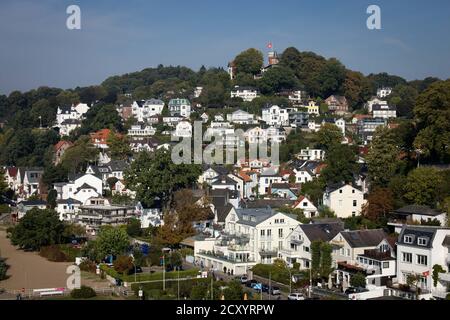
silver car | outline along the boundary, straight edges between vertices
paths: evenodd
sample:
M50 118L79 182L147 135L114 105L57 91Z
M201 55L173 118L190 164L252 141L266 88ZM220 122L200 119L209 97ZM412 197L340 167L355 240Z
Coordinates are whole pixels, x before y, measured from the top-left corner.
M288 300L305 300L304 296L300 293L292 293L288 295Z

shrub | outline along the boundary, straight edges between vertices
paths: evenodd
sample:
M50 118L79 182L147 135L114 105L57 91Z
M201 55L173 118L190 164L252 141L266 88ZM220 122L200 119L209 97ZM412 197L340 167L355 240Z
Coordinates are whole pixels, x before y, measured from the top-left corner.
M95 290L90 287L86 286L81 286L80 289L73 289L71 292L71 297L75 299L87 299L92 298L96 296L96 294Z
M6 279L6 275L8 268L8 266L2 258L0 258L0 281Z
M95 262L94 262L90 260L85 260L81 262L79 266L80 270L88 272L95 273L96 271L96 266Z
M119 256L114 262L114 270L121 274L127 275L128 273L129 275L129 271L133 269L133 265L132 258L128 256Z
M67 262L68 258L65 253L61 251L60 247L57 245L50 245L52 246L41 247L39 255L43 257L50 261L55 262Z
M10 209L9 205L5 204L0 204L0 214L6 213L10 213L11 211L11 207Z

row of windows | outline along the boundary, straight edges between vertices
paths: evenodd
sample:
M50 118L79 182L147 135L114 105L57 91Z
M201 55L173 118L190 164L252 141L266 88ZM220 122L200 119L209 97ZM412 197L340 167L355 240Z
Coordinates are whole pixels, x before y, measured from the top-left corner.
M418 265L422 265L427 266L428 264L428 257L424 255L415 254L416 258L415 263ZM402 261L406 263L412 263L413 261L413 254L409 252L403 252L402 255Z

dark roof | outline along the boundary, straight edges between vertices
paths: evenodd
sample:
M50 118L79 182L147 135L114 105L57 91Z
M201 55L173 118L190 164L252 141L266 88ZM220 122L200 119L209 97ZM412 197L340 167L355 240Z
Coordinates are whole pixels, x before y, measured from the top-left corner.
M386 233L381 229L374 229L370 230L365 230L345 231L341 232L341 234L351 247L374 247L378 245L381 241L387 237Z
M215 208L216 210L217 216L217 220L219 223L224 222L226 217L233 208L233 206L229 203L224 206L219 206Z
M274 208L279 208L285 206L292 206L295 202L295 200L279 199L255 199L257 200L243 202L241 203L242 207L247 208L265 208L269 207Z
M236 185L237 183L237 182L225 175L221 175L217 178L218 179L211 184L213 185Z
M284 189L290 189L290 184L288 183L272 183L271 186L271 188Z
M84 184L77 188L77 192L83 189L92 189L96 190L97 189L92 186L86 183L84 183Z
M300 227L311 242L313 241L320 240L327 242L334 238L337 234L343 230L342 224L338 223L315 223L313 224L306 224L300 225Z
M423 247L427 248L431 248L437 230L441 228L437 227L429 226L414 226L404 225L398 239L398 244L402 245L411 246ZM426 245L421 245L419 246L418 242L418 238L428 238ZM405 243L405 235L413 236L412 243Z
M42 200L30 200L26 201L23 201L18 204L21 204L25 206L35 206L46 205L47 203L46 201Z
M423 205L409 205L404 207L403 207L394 211L395 213L400 214L408 215L417 214L429 216L436 216L441 214L443 213L439 211Z
M442 244L443 246L450 247L450 235L447 235L444 239L443 243Z
M72 124L77 124L75 125L81 124L81 121L77 119L68 119L64 120L61 124L61 125Z
M113 160L108 164L111 169L111 171L124 171L129 166L125 161L121 160Z
M354 188L360 191L361 191L361 188L358 186L354 184L350 184L342 182L338 183L337 183L329 185L326 188L326 192L330 193L335 191L345 186L345 185L349 185Z
M82 202L72 198L68 198L70 199L59 199L57 200L57 204L82 204Z

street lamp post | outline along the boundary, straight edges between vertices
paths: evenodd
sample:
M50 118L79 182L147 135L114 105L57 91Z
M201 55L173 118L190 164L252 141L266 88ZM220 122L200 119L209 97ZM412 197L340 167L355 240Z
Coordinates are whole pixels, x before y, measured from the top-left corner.
M287 269L289 270L289 276L290 274L289 281L289 286L290 290L289 292L291 295L292 291L292 276L291 272L292 273L291 269Z

